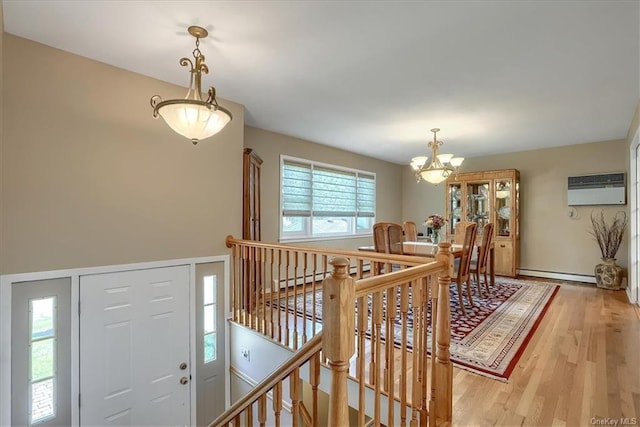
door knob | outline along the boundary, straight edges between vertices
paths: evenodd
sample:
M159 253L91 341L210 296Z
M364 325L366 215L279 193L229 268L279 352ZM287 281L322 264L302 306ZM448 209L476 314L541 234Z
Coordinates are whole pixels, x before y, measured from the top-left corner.
M187 364L184 362L182 362L179 366L179 367L181 370L185 370L187 368Z
M188 381L187 377L183 377L180 379L180 383L183 384L183 385L188 383Z

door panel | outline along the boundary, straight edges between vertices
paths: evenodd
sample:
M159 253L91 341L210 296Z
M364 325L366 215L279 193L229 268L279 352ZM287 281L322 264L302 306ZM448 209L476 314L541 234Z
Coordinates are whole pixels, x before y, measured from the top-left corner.
M71 280L66 278L15 283L12 286L12 344L11 349L12 363L11 370L12 374L11 385L12 396L11 423L15 426L29 425L32 421L43 427L71 425L71 290Z
M180 370L180 364L189 362L189 268L185 266L172 267L81 276L80 281L80 355L80 386L81 398L80 419L81 425L190 425L190 367ZM188 381L181 385L182 376Z
M494 249L495 257L495 273L499 275L513 276L512 267L513 269L513 247L511 241L505 240L495 239L494 243L495 251Z

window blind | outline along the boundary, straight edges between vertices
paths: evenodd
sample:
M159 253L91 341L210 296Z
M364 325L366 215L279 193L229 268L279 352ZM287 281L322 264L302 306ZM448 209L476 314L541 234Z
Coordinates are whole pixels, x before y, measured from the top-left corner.
M375 218L375 194L376 188L375 175L352 170L345 170L323 165L291 159L283 159L281 188L282 212L282 217L356 217Z
M375 176L359 173L357 178L357 217L375 217Z
M306 217L311 216L312 203L311 172L311 165L290 161L284 161L282 176L282 212L283 216L293 217L300 216Z
M312 174L313 186L313 216L334 217L353 217L356 213L356 175L352 172L341 171L315 166Z

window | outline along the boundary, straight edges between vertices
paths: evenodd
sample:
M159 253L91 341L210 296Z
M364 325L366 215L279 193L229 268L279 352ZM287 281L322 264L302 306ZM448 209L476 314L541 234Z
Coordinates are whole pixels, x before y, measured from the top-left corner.
M44 298L31 299L29 306L30 340L29 370L30 376L29 398L30 408L30 424L33 425L56 417L56 387L57 365L56 355L57 351L56 302L56 296Z
M217 359L216 352L216 316L217 312L216 293L216 289L217 277L213 275L203 277L203 329L204 351L204 363L212 362Z
M281 240L331 237L370 234L375 220L375 207L376 179L374 173L360 171L299 159L281 156L281 219L280 236Z

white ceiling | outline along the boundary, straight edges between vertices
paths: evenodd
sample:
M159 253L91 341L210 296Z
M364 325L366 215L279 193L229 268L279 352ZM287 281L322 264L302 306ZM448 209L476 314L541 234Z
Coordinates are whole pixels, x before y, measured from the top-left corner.
M4 28L7 32L135 72L184 86L188 83L188 71L177 63L179 58L191 55L195 42L185 29L194 24L207 28L211 34L200 46L210 70L202 86L215 85L219 97L244 104L247 124L403 164L413 156L426 154L432 126L442 128L443 151L466 157L625 138L640 95L640 1L628 1L288 1L29 1L3 0Z

